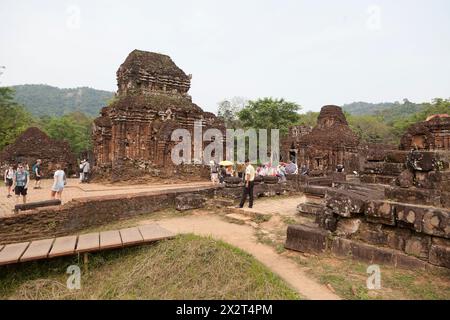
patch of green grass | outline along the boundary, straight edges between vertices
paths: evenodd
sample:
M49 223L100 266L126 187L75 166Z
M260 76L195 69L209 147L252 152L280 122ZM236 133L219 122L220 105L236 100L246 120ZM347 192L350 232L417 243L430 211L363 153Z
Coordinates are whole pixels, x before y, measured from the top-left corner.
M297 220L292 217L286 216L282 216L281 218L284 224L285 223L286 225L290 225L297 224Z
M299 299L298 294L288 287L283 281L250 255L237 248L223 242L208 238L191 235L183 235L171 240L163 241L150 245L102 252L90 254L87 269L76 256L36 262L0 267L0 299L26 299ZM81 269L81 290L68 290L65 285L69 275L66 272L67 267L73 264L79 265Z
M253 221L259 224L259 223L263 223L269 221L272 217L272 215L270 214L257 214L252 218L252 222Z
M314 256L302 257L300 254L293 257L296 262L304 267L308 268L308 272L322 283L326 285L330 284L338 295L346 299L417 299L421 300L434 299L450 299L450 272L445 271L438 273L398 269L388 266L380 265L381 273L381 290L368 290L366 283L369 276L367 272L368 264L363 263L349 259L338 259L331 256Z
M380 265L381 271L381 290L369 290L366 283L369 276L367 272L368 264L348 258L346 259L340 259L330 255L321 255L317 256L312 254L305 255L301 253L280 249L285 244L279 239L273 240L270 235L277 235L277 230L272 230L270 234L264 233L257 231L255 235L259 242L273 247L277 252L281 254L289 252L288 257L293 260L302 267L314 278L325 285L329 284L340 297L352 300L361 299L365 300L370 299L419 299L417 300L439 299L450 300L450 271L444 270L438 272L430 271L396 269L392 267Z

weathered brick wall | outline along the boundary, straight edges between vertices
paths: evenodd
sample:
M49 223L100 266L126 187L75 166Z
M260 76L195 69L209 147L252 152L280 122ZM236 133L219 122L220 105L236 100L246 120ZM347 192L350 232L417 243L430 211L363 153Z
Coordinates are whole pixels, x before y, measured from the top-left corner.
M198 194L208 197L213 197L215 191L215 187L206 187L202 188L178 189L161 192L151 192L128 195L120 195L74 199L74 200L60 207L44 208L37 209L18 214L14 216L0 218L0 244L13 243L28 240L42 239L50 237L69 235L90 227L99 226L108 223L168 208L175 208L175 198L180 195Z
M333 253L340 255L350 254L355 258L367 261L372 261L413 268L418 265L428 263L438 266L450 268L450 211L444 208L408 203L402 203L384 199L384 194L374 187L372 191L368 186L341 183L332 188L326 188L325 197L321 204L313 206L309 204L299 206L299 211L314 214L318 225L317 231L298 228L291 228L287 235L294 238L287 240L287 247L302 250L318 251L315 247L308 248L308 241L298 242L305 237L315 237L324 230L330 231L329 235L336 238L333 244L326 248L319 247L324 250L331 248ZM347 250L343 245L348 245L351 250Z

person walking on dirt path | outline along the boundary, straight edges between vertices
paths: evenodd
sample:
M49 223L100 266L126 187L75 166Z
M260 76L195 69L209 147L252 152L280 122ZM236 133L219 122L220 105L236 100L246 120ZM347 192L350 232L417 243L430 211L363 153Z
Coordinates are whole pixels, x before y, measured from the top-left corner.
M243 208L244 205L248 195L249 197L249 208L252 208L253 206L254 197L253 192L254 184L255 172L256 174L255 169L251 164L248 158L245 161L245 177L243 191L240 204L237 208Z
M35 189L41 189L41 185L40 187L41 181L40 182L42 174L41 171L41 165L42 161L39 159L38 158L35 165L33 165L32 169L35 180L34 190Z
M51 198L54 199L58 198L58 199L62 200L62 193L64 188L66 184L66 177L65 173L62 169L61 165L59 163L56 167L56 169L57 169L54 174L54 181L53 185L51 189Z
M28 187L30 180L29 173L25 168L23 164L19 164L17 170L14 175L13 184L16 197L16 201L18 204L20 196L22 196L23 204L26 204L26 199Z
M83 173L83 181L84 183L88 183L89 181L90 168L90 164L85 158L84 162Z
M8 193L7 198L11 198L12 196L11 194L13 183L15 172L14 167L11 165L9 165L8 169L5 170L4 174L4 178L5 186L7 187L8 191Z
M82 183L83 183L84 179L84 175L83 171L84 171L85 160L84 159L80 161L79 170L79 182Z

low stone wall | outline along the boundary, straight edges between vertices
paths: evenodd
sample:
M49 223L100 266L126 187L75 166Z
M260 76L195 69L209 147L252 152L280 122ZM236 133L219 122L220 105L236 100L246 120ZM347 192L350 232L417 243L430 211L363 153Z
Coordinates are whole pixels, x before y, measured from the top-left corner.
M308 227L302 226L290 226L287 235L286 247L297 251L318 253L327 251L340 256L348 256L368 262L383 263L406 268L425 267L429 264L441 267L450 268L450 211L444 208L410 203L403 203L385 199L385 193L378 186L341 183L335 183L335 188L325 188L325 196L322 201L317 204L308 203L299 205L298 209L301 214L312 214L316 216L316 225ZM431 201L431 197L424 197L423 201L427 198Z
M195 194L207 197L213 197L216 189L215 187L205 187L201 188L183 188L158 192L153 192L97 197L91 197L75 199L60 207L50 207L31 210L13 216L0 218L0 244L3 244L68 235L90 227L98 226L120 220L164 209L176 207L176 198L181 195L190 195Z
M368 263L374 263L388 265L395 267L407 269L418 269L425 270L432 269L434 266L420 259L396 250L369 244L356 240L333 236L332 233L319 228L300 225L293 225L288 227L287 233L288 237L285 246L287 249L318 254L329 252L338 257L351 258ZM443 256L445 256L442 246L436 245L432 245L431 262L438 265Z

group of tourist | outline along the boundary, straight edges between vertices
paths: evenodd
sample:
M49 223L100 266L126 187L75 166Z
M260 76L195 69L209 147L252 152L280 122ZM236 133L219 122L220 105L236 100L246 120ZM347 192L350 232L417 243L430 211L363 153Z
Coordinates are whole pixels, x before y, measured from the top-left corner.
M262 177L267 176L271 176L278 177L278 181L282 182L286 181L286 175L295 175L299 174L299 169L296 163L290 160L288 163L281 163L277 166L274 166L270 163L263 165L259 165L256 170L247 158L244 165L236 165L236 172L233 168L233 165L230 161L229 165L223 166L216 164L214 160L210 162L211 180L213 184L223 183L226 177L238 177L243 179L244 185L241 200L237 208L243 208L248 196L249 198L249 208L253 208L254 197L253 190L255 177L260 176ZM309 175L309 170L306 165L302 165L300 169L300 175ZM340 164L336 166L336 172L344 172L344 166Z
M14 192L18 203L21 197L24 205L27 201L28 188L32 177L34 180L34 189L42 189L41 184L41 180L43 176L42 165L41 159L37 159L31 170L31 175L28 164L20 163L15 167L10 164L4 173L4 182L8 193L6 198L11 198ZM64 188L67 182L66 175L60 164L55 165L56 170L53 174L53 183L51 189L51 199L61 199ZM87 182L89 177L90 167L88 160L83 160L80 166L80 182Z
M248 166L241 164L236 165L234 169L234 164L227 165L225 166L217 164L213 161L210 162L211 174L211 180L213 184L218 184L224 183L226 177L238 177L244 179L245 177L245 171ZM263 165L259 165L255 170L255 176L273 176L278 177L280 182L286 181L286 175L294 174L298 174L298 166L294 162L290 161L287 163L281 163L275 167L270 163Z

